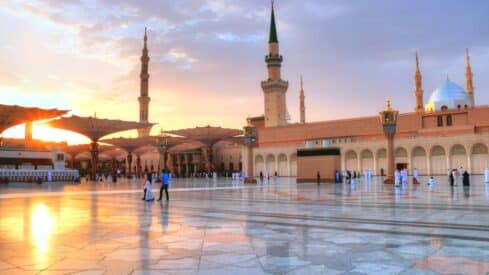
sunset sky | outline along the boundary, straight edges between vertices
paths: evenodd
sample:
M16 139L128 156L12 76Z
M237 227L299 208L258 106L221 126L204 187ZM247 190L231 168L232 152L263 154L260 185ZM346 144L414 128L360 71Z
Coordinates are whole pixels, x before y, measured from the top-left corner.
M96 113L98 117L131 120L138 120L139 70L144 28L148 26L148 45L150 57L150 121L161 124L153 129L153 134L159 133L159 128L174 129L208 125L241 128L247 116L263 114L263 95L259 83L266 78L265 57L270 13L270 2L266 0L143 0L32 0L28 1L0 0L0 103L67 109L78 115L87 116ZM414 109L413 80L415 51L419 51L426 101L433 90L440 85L448 74L452 80L464 87L464 48L470 48L475 89L476 105L489 105L489 0L460 1L456 0L357 1L295 0L276 0L276 12L281 52L284 57L282 77L290 82L286 102L293 122L299 120L299 77L303 74L306 99L306 118L312 121L374 115L383 107L385 98L390 96L394 106L405 113ZM59 140L68 139L75 144L83 139L63 135L34 128L35 136ZM22 136L23 128L5 131L4 136Z

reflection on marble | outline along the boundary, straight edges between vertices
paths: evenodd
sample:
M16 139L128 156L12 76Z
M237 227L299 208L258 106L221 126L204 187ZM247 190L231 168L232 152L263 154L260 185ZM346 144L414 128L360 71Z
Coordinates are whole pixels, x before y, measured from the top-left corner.
M376 178L369 182L358 181L355 186L344 184L295 184L294 179L280 178L269 183L249 185L227 179L177 179L170 185L171 202L144 202L140 200L142 184L121 180L117 183L52 184L48 185L12 184L0 187L0 274L290 274L488 274L489 267L489 185L482 182L482 177L474 176L470 187L449 187L444 178L438 178L435 188L429 188L426 184L397 187L382 184L382 179Z

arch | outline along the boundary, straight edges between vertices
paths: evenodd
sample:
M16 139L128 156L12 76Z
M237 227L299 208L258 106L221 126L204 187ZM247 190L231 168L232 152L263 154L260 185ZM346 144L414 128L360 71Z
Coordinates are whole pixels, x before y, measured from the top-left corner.
M358 169L358 159L356 151L350 150L346 152L345 157L345 166L346 170L353 171L357 171Z
M394 151L395 161L395 166L402 165L410 169L409 164L408 151L403 147L397 147Z
M278 175L281 176L289 176L288 170L288 166L287 157L285 154L281 153L278 157Z
M255 176L259 176L261 171L261 173L263 173L265 172L264 159L261 155L259 155L259 154L255 156L255 160L254 171Z
M399 158L408 157L408 155L407 150L403 147L399 147L395 149L395 153L394 153L396 158Z
M488 148L485 144L479 143L475 143L471 148L471 173L474 174L483 174L485 169L489 166L489 152Z
M464 169L468 166L467 163L467 157L466 150L464 146L460 144L456 144L451 147L450 152L450 168L453 169L457 169L463 167Z
M386 167L387 161L386 157L387 153L385 148L381 148L377 150L376 154L377 158L376 159L377 164L376 166L377 168L377 172L376 170L377 175L382 175L381 170L384 171L384 175L386 172Z
M296 177L297 175L297 156L295 153L290 156L289 167L291 176Z
M360 153L361 163L361 170L364 171L368 169L369 170L374 170L374 156L371 150L367 149L365 149Z
M265 169L268 173L268 175L272 176L275 174L276 170L276 159L274 155L272 154L268 154L266 158L265 167Z
M427 156L426 151L423 147L419 146L417 146L412 149L412 154L411 152L412 158L412 165L413 171L415 167L419 172L420 175L424 175L428 174L427 167Z
M447 174L447 168L446 166L447 162L445 150L442 146L438 145L436 145L431 148L430 153L431 164L430 162L431 170L431 174L438 175L443 175Z

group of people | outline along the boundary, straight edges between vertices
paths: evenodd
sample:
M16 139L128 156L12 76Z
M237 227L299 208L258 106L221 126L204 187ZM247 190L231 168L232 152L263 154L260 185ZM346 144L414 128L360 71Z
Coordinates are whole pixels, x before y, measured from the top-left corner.
M406 168L402 168L404 169L396 169L394 173L394 181L396 186L398 186L401 184L406 184L408 181L408 169ZM418 179L419 173L415 178L414 175L414 170L413 173L413 184L415 184L419 183Z
M162 201L162 194L165 190L166 200L169 201L169 195L168 190L170 178L171 178L171 174L166 170L162 170L161 174L156 176L157 177L159 177L159 181L161 182L161 186L159 192L159 197L158 201ZM147 173L146 176L144 187L144 192L142 200L147 201L154 201L155 198L151 190L152 190L152 185L155 180L156 182L156 177L155 179L154 173Z
M462 182L464 186L468 186L470 185L469 174L463 167L458 168L460 169L453 169L448 171L449 176L449 180L450 186L457 186L460 181L460 177L462 176Z

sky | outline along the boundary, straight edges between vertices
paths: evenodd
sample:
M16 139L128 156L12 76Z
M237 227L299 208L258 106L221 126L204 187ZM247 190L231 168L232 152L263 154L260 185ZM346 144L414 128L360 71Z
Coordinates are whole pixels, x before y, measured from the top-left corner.
M263 95L259 82L267 78L265 61L270 17L270 0L43 0L0 0L0 103L50 108L71 109L71 114L129 120L138 120L138 109L140 58L143 44L144 27L148 26L148 45L150 57L150 104L149 121L159 123L151 132L156 135L161 127L166 130L208 125L236 128L244 126L247 117L264 114ZM489 105L489 68L489 0L460 1L456 0L349 0L276 0L275 5L280 51L283 56L282 79L289 81L287 104L292 123L299 120L299 79L303 74L306 99L306 121L317 121L375 115L383 108L386 96L391 98L393 106L404 113L414 109L413 80L415 51L419 52L425 103L433 90L442 84L446 76L464 87L465 49L469 47L474 78L476 105ZM48 130L36 124L33 137L60 140L67 139L71 143L83 142L83 137ZM23 136L23 127L16 127L4 132L4 136Z

